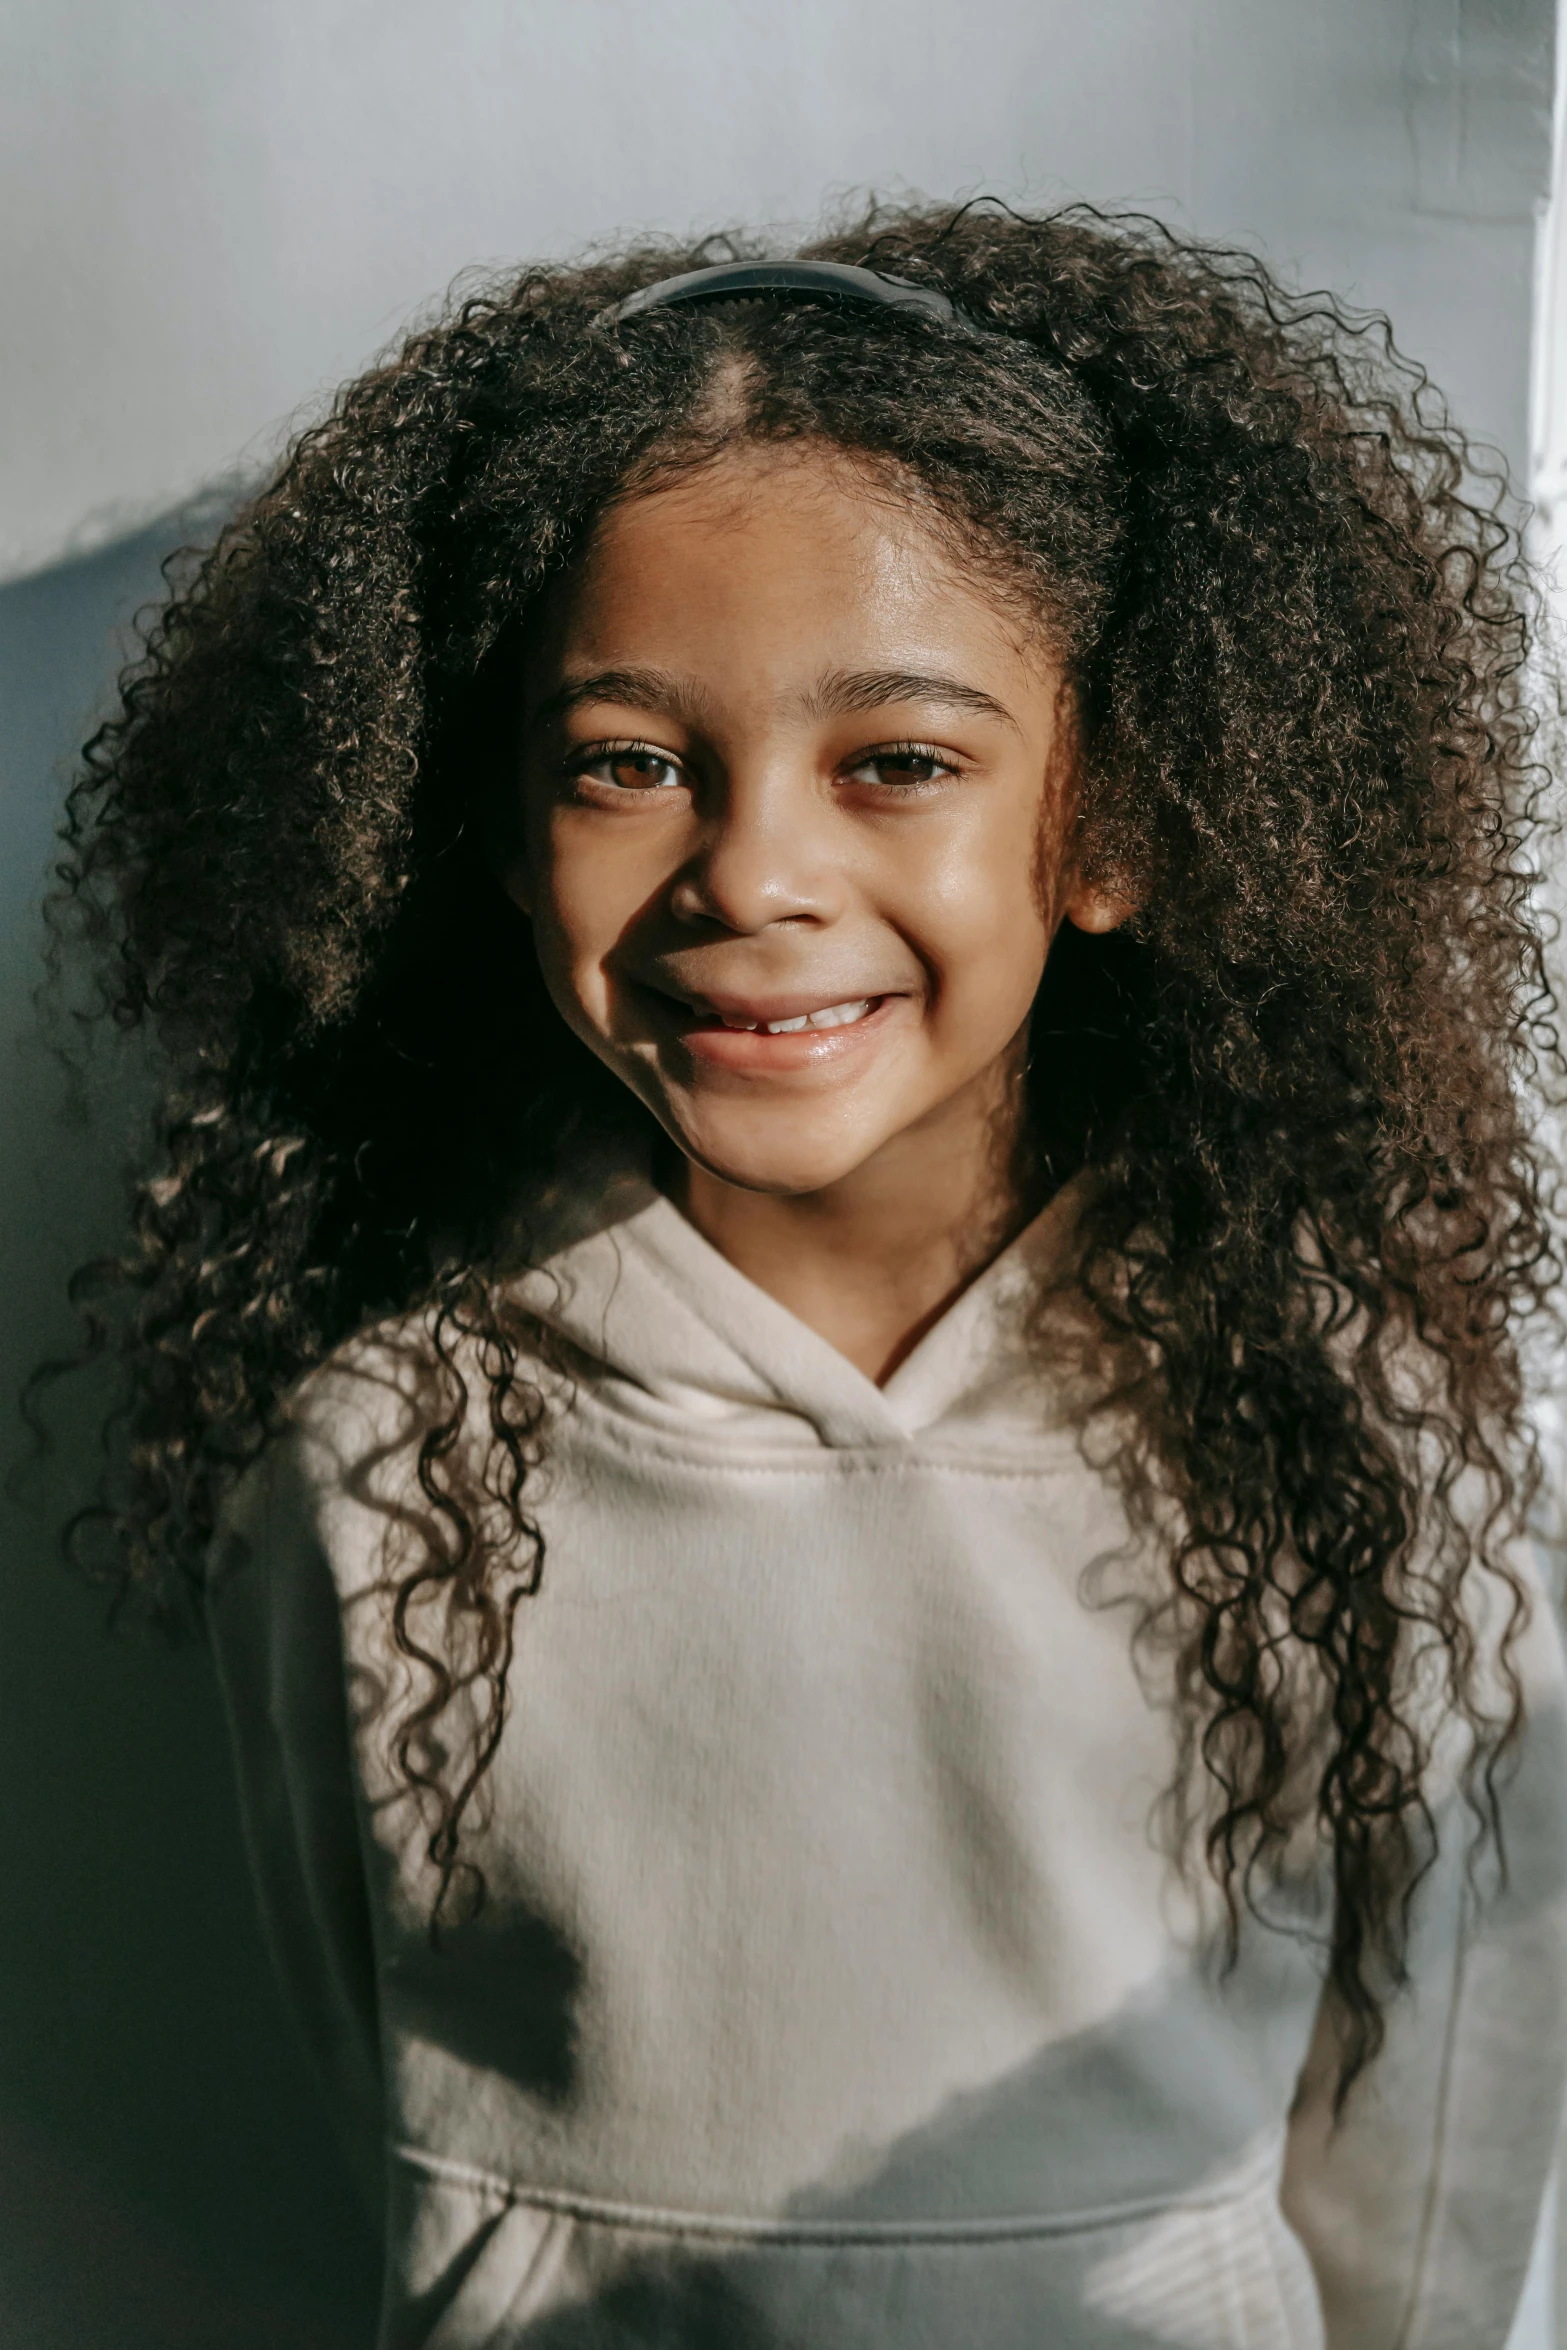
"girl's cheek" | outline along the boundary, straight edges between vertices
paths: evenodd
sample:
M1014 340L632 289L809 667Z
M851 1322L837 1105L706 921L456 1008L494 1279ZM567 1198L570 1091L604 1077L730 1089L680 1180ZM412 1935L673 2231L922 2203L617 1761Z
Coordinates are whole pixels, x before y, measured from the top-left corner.
M929 924L922 957L942 978L938 994L966 1019L983 1022L1026 1009L1038 987L1049 946L1049 932L1029 850L1021 843L1005 859L990 859L964 877L965 886L952 890L938 920Z

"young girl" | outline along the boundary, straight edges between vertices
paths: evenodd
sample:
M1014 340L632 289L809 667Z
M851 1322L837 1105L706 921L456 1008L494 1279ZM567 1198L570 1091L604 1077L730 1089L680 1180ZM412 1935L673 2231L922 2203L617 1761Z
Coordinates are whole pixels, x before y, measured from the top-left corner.
M1518 565L1423 386L1362 322L1141 222L976 209L882 214L782 265L646 249L477 299L346 392L169 606L74 796L64 884L100 938L114 1016L153 1025L167 1055L159 1147L124 1264L81 1277L103 1342L120 1295L133 1444L108 1514L133 1586L163 1606L189 1577L213 1629L268 1929L386 2238L385 2350L497 2345L1479 2350L1508 2336L1553 2155L1567 2046L1567 1778L1560 1659L1523 1530L1532 1491L1518 1336L1554 1278L1524 1087L1548 1033L1522 845L1533 794Z

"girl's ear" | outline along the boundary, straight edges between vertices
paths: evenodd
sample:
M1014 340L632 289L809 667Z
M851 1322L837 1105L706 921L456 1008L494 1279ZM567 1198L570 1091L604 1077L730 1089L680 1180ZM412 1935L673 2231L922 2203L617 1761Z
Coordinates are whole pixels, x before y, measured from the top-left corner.
M480 806L480 838L485 863L511 901L531 918L534 908L533 876L527 855L521 813L493 788L483 793Z
M527 858L521 784L522 758L519 670L520 646L516 631L508 630L486 656L475 684L470 737L470 773L476 778L476 810L482 858L510 900L530 917L534 909L534 878Z
M523 845L519 825L509 853L495 864L495 869L508 896L530 919L534 911L534 891L532 870Z
M1118 928L1139 910L1141 901L1125 873L1119 873L1099 855L1086 859L1097 867L1099 878L1090 880L1084 872L1085 850L1090 848L1084 829L1085 757L1085 722L1081 702L1063 674L1058 680L1056 709L1057 729L1055 756L1064 762L1057 806L1068 815L1069 828L1058 852L1064 860L1057 868L1056 899L1060 917L1088 935L1104 935Z
M1062 905L1063 916L1082 931L1092 935L1105 934L1121 926L1138 910L1137 902L1108 883L1090 883L1075 875Z

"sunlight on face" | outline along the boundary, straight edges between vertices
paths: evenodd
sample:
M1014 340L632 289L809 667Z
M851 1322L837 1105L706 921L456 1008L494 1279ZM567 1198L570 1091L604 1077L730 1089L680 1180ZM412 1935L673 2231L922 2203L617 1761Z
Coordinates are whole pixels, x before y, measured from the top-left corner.
M731 1185L785 1195L824 1191L892 1152L933 1145L943 1128L993 1115L1018 1051L1054 927L1064 914L1099 929L1115 917L1071 869L1070 705L1058 667L916 517L839 456L748 451L614 509L550 604L526 659L522 825L502 826L500 860L507 889L531 915L545 983L567 1024L644 1100L688 1159Z

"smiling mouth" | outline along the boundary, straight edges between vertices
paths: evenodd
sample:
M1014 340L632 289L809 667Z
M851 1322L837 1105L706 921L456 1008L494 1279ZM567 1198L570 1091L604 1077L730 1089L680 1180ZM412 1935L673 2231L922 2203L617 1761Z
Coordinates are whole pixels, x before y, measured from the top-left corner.
M790 1018L767 1021L720 1013L706 1016L707 1024L731 1030L772 1035L790 1034L807 1030L825 1030L853 1025L867 1016L882 999L878 998L862 998L830 1005Z
M882 1010L890 999L883 993L800 1006L800 992L779 996L750 1005L742 998L725 1000L704 996L678 994L675 990L654 984L649 991L687 1034L717 1035L729 1032L765 1037L791 1036L853 1028Z

